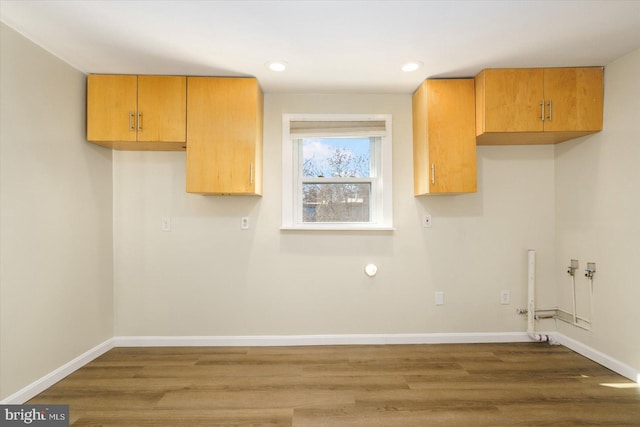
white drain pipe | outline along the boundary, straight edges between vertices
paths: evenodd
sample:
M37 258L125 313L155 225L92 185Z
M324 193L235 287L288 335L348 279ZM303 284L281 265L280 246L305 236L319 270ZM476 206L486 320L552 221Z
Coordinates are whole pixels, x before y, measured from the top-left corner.
M578 324L577 313L576 294L575 275L571 275L572 291L572 297L573 317L573 324L577 326Z
M546 334L540 334L535 332L535 249L528 249L528 297L527 320L527 333L532 340L540 342L551 342L551 337Z

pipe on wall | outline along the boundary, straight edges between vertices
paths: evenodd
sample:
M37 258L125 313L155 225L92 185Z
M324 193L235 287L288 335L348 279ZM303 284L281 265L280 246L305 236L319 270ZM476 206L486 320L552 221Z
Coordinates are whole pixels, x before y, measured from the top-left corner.
M540 342L551 342L551 337L546 334L542 334L535 332L535 270L536 264L535 255L536 253L534 249L528 249L528 296L527 319L527 331L528 335L532 340Z

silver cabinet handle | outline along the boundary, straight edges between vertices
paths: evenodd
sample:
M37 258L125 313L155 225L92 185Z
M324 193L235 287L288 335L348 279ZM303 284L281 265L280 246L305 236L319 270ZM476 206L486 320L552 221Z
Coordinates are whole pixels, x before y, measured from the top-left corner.
M431 180L432 184L435 184L435 165L436 164L432 163L431 168L431 175L432 179Z
M548 104L549 109L548 118L549 121L552 121L552 100L550 100Z
M130 111L129 114L129 130L132 131L134 130L133 121L134 112L132 111Z
M253 182L253 165L254 164L250 163L250 183L252 186Z
M545 119L545 104L544 99L543 99L540 105L541 105L541 120L544 121Z
M138 112L137 125L137 130L140 131L142 130L142 113L140 112Z

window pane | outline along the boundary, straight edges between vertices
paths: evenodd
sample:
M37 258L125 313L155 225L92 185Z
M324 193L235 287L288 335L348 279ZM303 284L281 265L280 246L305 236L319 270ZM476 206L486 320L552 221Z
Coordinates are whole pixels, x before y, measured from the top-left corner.
M302 169L303 177L370 177L370 149L371 143L369 138L302 138Z
M324 184L310 183L303 185L303 222L370 222L370 203L371 183L330 183Z

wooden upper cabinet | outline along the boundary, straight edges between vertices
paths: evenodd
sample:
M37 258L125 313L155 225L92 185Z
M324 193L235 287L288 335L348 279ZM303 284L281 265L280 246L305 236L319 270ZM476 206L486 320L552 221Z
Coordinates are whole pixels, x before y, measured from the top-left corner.
M490 69L482 72L477 84L484 89L479 98L484 100L484 106L480 109L484 122L476 123L478 133L489 132L520 132L543 131L543 123L541 119L542 109L541 105L544 98L543 79L543 69Z
M87 86L87 137L88 141L116 149L129 150L184 150L186 141L186 76L88 75Z
M186 76L138 76L138 110L137 125L139 142L186 142Z
M546 105L544 127L546 131L589 131L596 132L602 130L603 116L603 68L599 67L591 68L555 68L545 69L544 76L545 99Z
M414 94L412 102L413 114L414 195L477 192L476 153L474 103L474 79L435 79L424 81Z
M478 145L505 144L545 144L556 143L602 130L603 100L603 67L590 67L586 68L485 69L475 77L476 87L476 128Z
M263 115L263 95L256 78L202 77L188 77L187 113L187 168L186 191L190 193L215 194L262 195L262 149Z
M137 111L137 75L89 75L87 79L87 139L92 142L128 141L132 142L138 140L135 128L135 115Z

